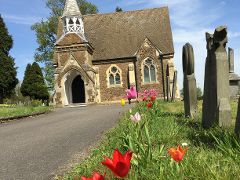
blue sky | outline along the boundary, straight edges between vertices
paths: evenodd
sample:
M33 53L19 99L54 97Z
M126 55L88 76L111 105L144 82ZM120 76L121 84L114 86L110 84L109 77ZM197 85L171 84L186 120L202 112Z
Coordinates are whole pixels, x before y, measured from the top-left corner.
M87 0L98 7L100 13L105 13L114 12L117 6L121 7L124 11L161 7L167 5L169 9L171 26L172 30L175 53L174 58L174 64L178 71L178 79L180 90L183 86L182 57L182 48L184 44L188 42L193 46L195 59L195 75L197 82L197 84L203 91L206 53L206 49L205 32L213 33L216 28L222 25L226 25L228 28L228 40L227 47L234 49L235 67L235 73L240 75L240 53L240 1L238 0L185 0L120 0L116 1L110 0ZM0 13L8 29L10 35L12 35L14 41L14 45L10 53L15 59L16 66L18 67L18 73L17 78L22 81L27 63L31 63L34 62L34 53L38 45L36 41L36 36L34 31L30 30L30 26L42 19L46 19L50 11L45 6L47 0L23 0L19 1L13 0L0 0Z

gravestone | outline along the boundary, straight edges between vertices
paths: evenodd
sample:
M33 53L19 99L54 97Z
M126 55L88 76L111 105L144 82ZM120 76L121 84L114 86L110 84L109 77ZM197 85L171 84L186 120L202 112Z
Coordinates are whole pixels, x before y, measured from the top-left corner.
M240 98L239 96L238 103L238 107L236 120L235 125L235 134L239 135L240 125Z
M170 77L168 75L167 80L167 100L169 103L170 99Z
M191 44L187 43L183 46L182 58L183 70L184 79L183 80L184 100L184 102L185 116L188 117L198 118L198 111L197 94L196 81L194 71L194 54L193 49Z
M177 79L177 72L175 69L174 73L173 82L172 94L172 98L171 101L174 102L175 100L176 89Z
M229 69L229 87L230 95L230 99L234 99L238 98L238 82L240 81L240 77L236 74L234 72L234 50L229 47L228 49L228 53Z
M229 64L226 50L227 36L227 26L221 26L216 28L213 35L206 33L207 49L207 55L205 67L205 71L204 94L203 98L202 121L202 125L206 128L211 127L215 123L221 126L224 125L231 126L231 112L229 90Z

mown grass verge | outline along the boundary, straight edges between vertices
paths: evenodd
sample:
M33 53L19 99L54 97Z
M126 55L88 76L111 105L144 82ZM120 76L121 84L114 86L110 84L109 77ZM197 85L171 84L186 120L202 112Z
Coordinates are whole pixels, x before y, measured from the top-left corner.
M46 111L52 109L52 106L39 106L35 107L31 106L0 106L0 118L14 116L23 115L33 113L44 111Z
M183 143L187 143L188 149L181 163L183 170L184 179L199 179L203 180L218 179L228 180L235 179L239 179L240 175L240 140L234 138L234 128L237 111L237 100L231 100L232 116L232 127L213 127L209 129L202 128L201 123L201 110L202 101L199 101L199 119L185 118L184 113L184 106L183 102L165 102L157 100L153 109L149 109L145 104L142 109L138 104L132 111L133 116L137 111L141 114L145 113L152 147L152 159L145 161L143 155L139 151L135 152L135 156L132 157L130 170L125 179L133 180L140 179L144 180L169 179L181 179L180 164L174 161L167 150L173 147L176 148ZM130 149L129 143L126 137L132 137L136 146L137 144L136 134L139 133L138 125L129 119L129 112L124 117L120 119L117 126L112 130L106 133L107 139L103 140L100 146L90 151L90 157L81 162L72 172L68 172L64 177L57 176L56 179L74 180L81 179L81 176L92 177L95 171L103 175L106 170L106 179L111 180L118 179L107 167L100 164L105 160L104 156L112 158L114 150L117 149L124 155ZM140 122L141 128L146 121L143 116ZM143 131L146 146L147 143L145 131Z

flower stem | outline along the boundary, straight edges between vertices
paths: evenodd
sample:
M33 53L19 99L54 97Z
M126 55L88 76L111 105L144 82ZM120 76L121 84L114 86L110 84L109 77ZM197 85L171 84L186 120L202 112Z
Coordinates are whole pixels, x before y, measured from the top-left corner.
M144 138L141 130L139 122L138 123L141 134L143 142L144 148L145 148Z
M181 180L183 180L182 171L182 169L181 162L179 162L181 174Z

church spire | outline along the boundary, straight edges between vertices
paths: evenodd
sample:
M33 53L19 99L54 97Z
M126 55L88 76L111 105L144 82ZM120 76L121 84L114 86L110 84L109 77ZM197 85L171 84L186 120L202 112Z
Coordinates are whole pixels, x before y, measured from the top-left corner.
M64 33L73 32L80 33L84 34L83 17L80 11L77 3L76 0L66 0L64 11L62 17L63 23Z

